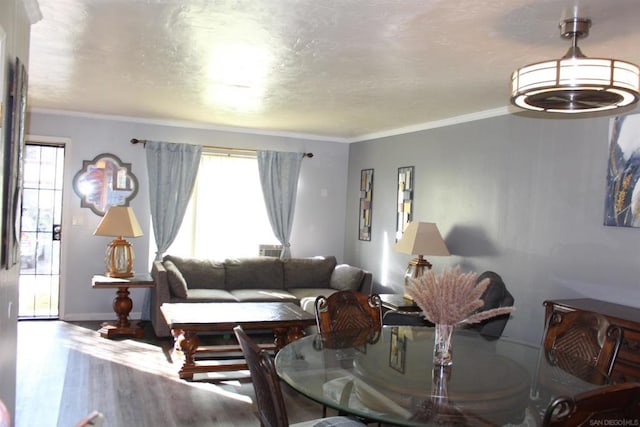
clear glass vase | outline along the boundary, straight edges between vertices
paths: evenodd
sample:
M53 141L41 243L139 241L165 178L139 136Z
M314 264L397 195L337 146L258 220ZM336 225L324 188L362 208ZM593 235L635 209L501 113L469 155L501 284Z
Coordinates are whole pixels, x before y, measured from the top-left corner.
M452 335L455 325L441 324L435 324L434 343L434 349L433 362L434 366L449 366L453 364L452 355L452 350L451 343Z

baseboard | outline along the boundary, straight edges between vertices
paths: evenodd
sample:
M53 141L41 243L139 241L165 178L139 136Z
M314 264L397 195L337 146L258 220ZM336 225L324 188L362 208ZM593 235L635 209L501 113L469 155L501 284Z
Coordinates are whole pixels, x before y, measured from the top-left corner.
M106 313L66 313L59 319L66 321L106 321L118 319L114 312L108 312ZM129 320L141 320L141 312L131 312L129 316Z

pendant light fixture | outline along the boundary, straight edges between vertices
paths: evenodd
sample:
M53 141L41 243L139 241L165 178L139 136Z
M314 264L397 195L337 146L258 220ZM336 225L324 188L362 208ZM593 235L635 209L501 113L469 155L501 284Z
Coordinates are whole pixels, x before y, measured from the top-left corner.
M574 17L560 22L561 38L570 39L572 44L565 56L559 59L527 65L515 71L512 75L511 103L527 110L560 113L577 113L601 111L629 106L637 102L640 97L640 72L638 66L631 63L614 59L588 58L580 50L577 45L578 39L587 37L592 20L586 18Z

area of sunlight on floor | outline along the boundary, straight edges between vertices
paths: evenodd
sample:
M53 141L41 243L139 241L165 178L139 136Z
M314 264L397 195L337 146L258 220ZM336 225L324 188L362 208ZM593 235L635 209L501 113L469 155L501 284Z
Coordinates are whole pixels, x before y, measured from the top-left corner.
M238 379L227 376L214 376L210 374L204 376L204 380L216 380L216 383L204 381L187 381L179 378L178 371L182 360L171 360L172 356L167 354L158 346L130 339L112 340L100 337L97 332L77 325L64 323L69 337L57 342L70 350L82 352L91 356L129 367L138 370L156 375L193 387L210 391L229 398L248 403L252 403L252 399L245 395L237 394L221 388L218 384L240 388L241 384ZM241 377L248 377L248 371L241 371L235 374Z

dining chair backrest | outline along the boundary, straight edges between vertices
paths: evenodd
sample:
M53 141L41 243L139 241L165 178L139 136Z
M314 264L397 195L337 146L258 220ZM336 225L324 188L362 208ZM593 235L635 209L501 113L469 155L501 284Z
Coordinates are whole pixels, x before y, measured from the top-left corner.
M553 400L547 408L543 420L543 427L565 427L597 425L628 425L623 422L636 423L640 418L640 383L623 383L607 386L581 393L573 397L562 396Z
M351 330L366 329L373 331L380 331L382 326L382 306L380 298L377 294L369 295L360 292L347 290L334 293L328 297L320 296L316 298L315 305L315 312L318 331L322 333Z
M282 392L272 356L266 350L259 347L244 331L241 326L236 326L233 330L238 341L249 370L255 394L258 417L262 427L286 427L290 426ZM365 426L358 421L347 417L336 416L317 420L311 420L300 424L297 426L338 427L361 427Z
M234 333L240 345L244 357L250 372L256 399L256 404L258 411L258 416L262 426L279 427L284 427L288 426L288 418L278 378L275 369L272 358L265 350L260 348L244 331L239 325L234 328Z
M553 363L563 369L579 377L581 373L572 365L573 360L580 359L585 362L583 366L590 368L594 367L607 374L611 374L622 340L622 331L620 327L610 324L605 317L595 313L573 311L569 312L554 312L549 318L544 336L543 347L546 353L553 359Z

